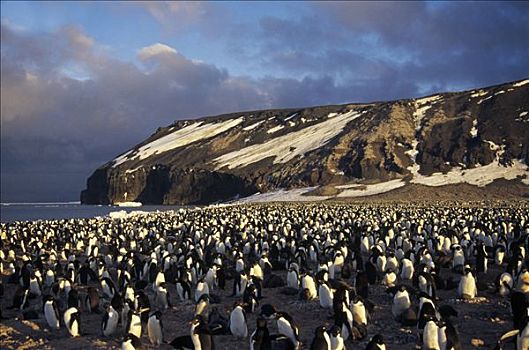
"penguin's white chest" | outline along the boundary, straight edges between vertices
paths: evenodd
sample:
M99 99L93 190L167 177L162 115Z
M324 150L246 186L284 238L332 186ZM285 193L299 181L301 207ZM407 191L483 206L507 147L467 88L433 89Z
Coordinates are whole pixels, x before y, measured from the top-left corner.
M156 317L150 317L147 324L148 335L150 341L153 345L158 346L162 343L163 340L162 329L160 322Z
M50 327L55 329L59 329L59 320L56 315L52 302L46 302L44 310L45 316L47 322Z
M231 312L230 317L230 330L232 334L238 337L246 337L248 332L248 331L244 315L242 310L239 306Z

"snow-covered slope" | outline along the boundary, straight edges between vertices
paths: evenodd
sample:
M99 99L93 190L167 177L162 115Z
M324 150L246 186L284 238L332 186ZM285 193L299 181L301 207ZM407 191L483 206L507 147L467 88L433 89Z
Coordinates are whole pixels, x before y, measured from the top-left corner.
M353 104L282 110L253 111L177 122L159 130L148 139L99 168L89 179L82 197L82 203L106 203L127 201L174 204L205 203L228 200L253 195L247 200L317 200L378 195L415 185L435 187L465 184L483 189L499 180L509 180L528 188L529 182L529 79L491 87L456 93L441 93L421 98L368 104ZM529 195L529 189L521 191L520 196Z

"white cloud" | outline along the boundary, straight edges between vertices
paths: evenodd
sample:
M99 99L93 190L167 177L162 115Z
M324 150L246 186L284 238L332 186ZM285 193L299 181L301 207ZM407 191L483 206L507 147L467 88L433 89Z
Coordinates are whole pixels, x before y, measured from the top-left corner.
M141 60L147 60L153 57L163 54L178 54L177 50L167 45L161 43L158 43L142 48L138 51L138 55Z

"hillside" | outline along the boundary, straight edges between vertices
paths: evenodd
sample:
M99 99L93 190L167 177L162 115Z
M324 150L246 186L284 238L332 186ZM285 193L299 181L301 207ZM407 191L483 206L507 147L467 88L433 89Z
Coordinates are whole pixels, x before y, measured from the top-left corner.
M105 204L132 201L153 204L204 204L250 196L254 200L309 200L342 199L383 195L392 198L398 193L411 200L423 193L451 193L462 199L491 195L492 199L503 196L529 199L529 79L490 87L455 93L442 93L421 98L363 104L351 104L302 108L242 112L191 120L181 120L157 130L151 137L97 169L87 181L87 189L81 193L81 202L87 204Z

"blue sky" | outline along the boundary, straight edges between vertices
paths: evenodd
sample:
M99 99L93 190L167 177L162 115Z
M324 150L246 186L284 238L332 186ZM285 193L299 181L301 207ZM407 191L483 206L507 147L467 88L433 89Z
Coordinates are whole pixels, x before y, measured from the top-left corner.
M460 90L526 78L529 74L529 3L524 2L14 2L2 1L1 6L1 83L2 87L1 110L1 201L68 201L77 200L87 178L94 169L141 141L158 127L176 120L244 110L373 101L412 97L443 91Z

